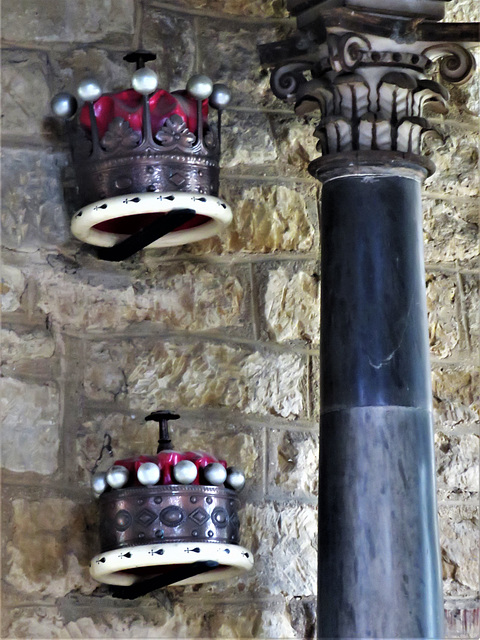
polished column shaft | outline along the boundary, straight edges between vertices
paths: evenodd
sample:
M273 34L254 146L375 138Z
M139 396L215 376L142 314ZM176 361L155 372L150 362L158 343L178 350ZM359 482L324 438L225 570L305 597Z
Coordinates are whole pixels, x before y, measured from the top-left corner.
M320 638L441 638L443 610L437 527L428 338L424 277L420 171L412 170L411 175L396 176L388 169L384 175L370 175L364 168L360 174L325 180L322 195L321 427L320 432L319 568L318 634Z

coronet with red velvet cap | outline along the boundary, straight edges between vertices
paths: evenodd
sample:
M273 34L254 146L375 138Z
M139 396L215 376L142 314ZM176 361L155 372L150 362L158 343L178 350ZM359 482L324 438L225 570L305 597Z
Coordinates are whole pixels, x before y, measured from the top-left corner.
M82 207L72 217L72 233L86 243L106 248L120 244L136 234L135 247L139 248L180 245L215 235L231 221L232 215L229 205L218 197L221 124L222 111L230 102L230 90L224 84L215 84L205 75L196 75L189 79L185 90L169 92L159 88L156 73L144 65L157 57L150 52L139 50L124 56L125 61L136 63L137 68L132 77L132 88L120 92L103 94L100 86L93 78L85 78L78 86L76 92L83 106L77 110L77 99L70 93L59 93L51 100L54 114L66 120ZM209 121L209 106L217 111L216 126ZM116 260L105 250L99 257Z
M159 422L159 443L156 455L143 455L117 460L107 471L95 472L92 477L92 489L99 500L101 553L92 560L90 568L92 577L101 582L128 587L143 581L154 581L155 587L171 584L191 584L229 578L253 567L252 553L239 545L238 493L246 483L243 472L212 455L201 451L177 451L172 448L168 432L168 420L177 419L179 415L166 411L156 411L145 418Z

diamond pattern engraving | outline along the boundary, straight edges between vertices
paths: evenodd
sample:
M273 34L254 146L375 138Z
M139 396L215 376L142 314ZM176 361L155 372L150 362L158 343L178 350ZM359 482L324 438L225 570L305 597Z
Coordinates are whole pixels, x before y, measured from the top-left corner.
M203 508L199 507L189 515L189 518L193 520L197 525L201 525L205 523L205 522L210 519L208 514Z
M170 176L169 180L178 187L179 187L184 184L186 180L184 176L179 173L174 173L174 174Z
M140 523L144 526L146 527L153 523L156 520L157 516L154 512L148 509L142 509L136 518L136 521Z

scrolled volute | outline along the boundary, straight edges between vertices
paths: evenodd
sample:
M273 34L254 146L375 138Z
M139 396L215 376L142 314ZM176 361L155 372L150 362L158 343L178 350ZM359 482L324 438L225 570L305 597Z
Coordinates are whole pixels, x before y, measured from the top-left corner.
M345 71L350 73L361 63L363 55L371 49L370 41L362 35L355 33L349 32L341 35L335 34L329 34L327 40L331 65L333 70L337 72Z
M457 84L464 84L471 78L475 68L475 59L471 52L461 45L454 43L437 43L424 49L421 53L426 56L431 60L435 62L439 60L439 71L442 78L446 81Z
M313 63L307 62L297 62L283 65L274 69L272 73L270 82L272 90L275 96L286 101L293 101L296 97L298 91L301 86L307 82L303 72L313 69Z

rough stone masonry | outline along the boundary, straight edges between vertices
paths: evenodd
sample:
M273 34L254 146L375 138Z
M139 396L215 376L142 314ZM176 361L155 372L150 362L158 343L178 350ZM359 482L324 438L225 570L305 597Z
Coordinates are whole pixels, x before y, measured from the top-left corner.
M304 169L317 154L310 130L273 97L268 86L268 73L260 68L255 45L281 39L293 26L281 0L179 0L175 2L120 0L99 3L92 0L3 0L2 34L3 78L2 129L2 379L2 638L313 638L315 633L317 452L318 438L318 220L319 185ZM68 234L75 190L64 137L49 113L49 99L60 90L72 91L83 76L95 73L106 91L128 86L131 72L121 60L125 52L141 46L157 52L156 69L163 87L175 91L196 71L231 86L234 100L226 115L221 195L234 207L234 221L222 237L175 249L147 251L119 265L101 262ZM436 436L439 504L447 632L450 639L480 636L479 606L479 277L479 79L453 91L449 115L436 119L445 140L430 151L438 171L424 187L424 231ZM247 479L242 516L243 541L258 559L255 571L230 582L163 590L129 604L112 600L107 589L89 579L88 562L97 549L96 508L89 491L89 474L106 430L112 435L117 456L155 449L155 426L144 426L143 415L160 406L177 410L183 415L174 437L186 447L206 447L246 468ZM476 0L451 1L447 20L472 21L480 19Z

